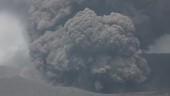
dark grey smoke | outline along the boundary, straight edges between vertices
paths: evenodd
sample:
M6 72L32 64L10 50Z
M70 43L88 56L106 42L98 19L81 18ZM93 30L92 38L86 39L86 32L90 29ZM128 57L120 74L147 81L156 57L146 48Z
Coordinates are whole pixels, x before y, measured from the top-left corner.
M150 71L145 60L137 54L141 47L143 51L144 50L158 38L165 33L169 32L168 24L170 22L168 18L170 9L168 0L144 0L140 1L132 0L71 0L34 0L31 7L29 11L31 21L29 34L32 42L30 50L32 61L42 73L44 73L45 77L54 84L61 83L65 85L80 87L85 89L101 91L106 89L113 88L113 90L118 89L123 83L123 86L127 84L138 84L144 82ZM91 9L83 10L87 7ZM135 24L133 26L132 20ZM119 12L117 13L111 13L113 12ZM116 87L117 83L119 87ZM123 16L125 15L129 17ZM132 21L129 19L130 17ZM112 86L116 88L110 87ZM94 10L95 12L91 11Z
M45 76L54 84L60 83L66 86L74 86L84 88L90 90L100 91L105 89L105 87L108 87L107 83L113 84L109 87L115 86L113 83L124 84L128 82L132 82L132 84L139 84L145 81L150 72L150 70L145 59L141 58L138 54L139 48L139 43L138 39L134 35L135 29L132 21L126 16L113 12L109 15L99 16L96 15L95 12L87 8L84 10L79 12L72 18L67 21L64 26L53 32L47 32L42 36L33 42L31 45L30 51L33 63L36 64L38 69L43 72Z
M0 0L0 11L5 10L17 14L18 18L24 20L29 23L28 32L31 40L30 52L32 61L48 80L54 84L60 83L60 84L79 87L91 90L103 91L109 89L115 90L127 84L134 85L144 82L149 73L149 69L145 60L138 55L138 51L146 49L151 44L162 35L169 34L170 30L169 28L170 22L169 15L170 17L170 1L168 0L94 0ZM18 60L18 62L25 63L23 60L16 56L15 61ZM91 8L89 9L83 10L86 8ZM155 50L153 48L149 50ZM26 69L26 71L30 68Z
M138 38L141 43L141 48L147 48L154 40L158 38L162 35L166 33L169 33L169 29L168 25L170 24L169 15L170 15L170 11L169 4L170 6L169 0L144 0L140 1L132 0L68 0L34 0L32 6L30 10L32 23L31 26L30 36L35 39L42 35L47 30L52 30L54 31L59 25L63 25L69 18L74 16L78 11L82 10L87 7L95 11L98 15L104 15L109 14L112 12L118 12L123 14L126 15L132 19L136 27L136 32L135 34Z

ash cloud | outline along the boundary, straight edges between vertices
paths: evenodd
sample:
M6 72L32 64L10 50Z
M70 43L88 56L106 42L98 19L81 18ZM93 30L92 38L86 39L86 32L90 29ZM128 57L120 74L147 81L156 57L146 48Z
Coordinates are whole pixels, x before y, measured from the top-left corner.
M116 86L115 82L123 85L136 83L141 83L145 81L147 76L150 72L145 60L137 54L139 50L145 50L157 39L162 35L169 32L168 24L170 23L168 18L170 9L168 6L170 4L168 0L143 0L141 1L131 0L73 0L65 1L67 0L34 0L31 7L29 11L31 21L30 26L28 33L31 39L32 44L30 50L32 61L37 67L44 75L47 79L57 85L56 83L61 83L64 85L68 85L77 86L83 88L101 91L108 85L112 85ZM88 26L82 22L86 18L90 25L91 23L97 26ZM90 9L96 11L87 13L83 11L86 7L90 8ZM126 18L127 15L134 23L134 25L131 23L129 24ZM113 30L116 34L109 33L109 31L102 28L103 25L105 29ZM122 18L111 16L114 14L118 14L119 13L124 15L117 15ZM85 14L81 17L77 16L76 14ZM116 66L113 72L113 68L112 62ZM92 16L95 14L94 18L90 17L88 18L85 16ZM88 34L82 33L87 30ZM134 26L135 25L136 30L134 33ZM112 74L115 72L117 72L115 76ZM113 12L119 12L117 13L109 14ZM107 38L106 33L110 35ZM117 87L112 89L117 89L121 86ZM119 62L120 66L117 66L119 64L115 62ZM77 71L81 69L82 68L81 72ZM101 28L97 29L99 25ZM104 33L106 34L100 34L100 32ZM115 78L111 78L112 75ZM122 71L123 67L125 69ZM105 78L107 79L100 79Z
M141 48L144 49L148 49L146 48L162 35L166 34L164 33L169 33L169 27L166 25L169 25L170 21L168 18L169 18L170 12L169 4L170 4L168 0L144 0L140 1L132 0L68 0L34 0L32 3L32 7L30 8L31 20L31 30L29 34L33 41L43 34L48 30L50 31L54 31L59 25L64 25L67 20L72 17L78 12L83 9L87 7L93 10L99 15L106 15L111 13L112 12L117 12L125 15L131 18L135 24L136 30L135 36L137 36L137 37L141 43Z
M70 19L65 23L63 27L61 27L55 31L48 31L43 35L34 41L31 45L30 49L30 53L32 58L32 62L36 65L39 70L44 73L44 76L51 82L55 85L59 83L65 86L73 86L95 91L99 91L103 90L108 86L106 83L110 82L111 87L115 85L112 83L125 84L132 81L132 84L139 84L145 81L150 72L150 70L147 64L146 60L138 55L139 47L139 43L138 39L134 35L135 29L132 21L128 17L115 12L113 12L109 15L97 16L95 12L87 8L82 11L78 12L74 17Z
M170 32L169 29L170 20L169 19L170 11L169 4L170 4L168 0L141 0L143 1L135 0L31 0L1 0L0 3L4 9L7 5L11 7L10 10L14 10L25 18L29 18L30 21L26 21L30 24L27 32L31 40L30 52L32 61L47 79L55 84L57 83L61 83L64 85L70 85L77 86L83 88L101 91L108 85L112 85L116 86L115 82L123 85L130 82L137 84L144 82L146 78L149 73L149 69L146 63L146 60L138 55L138 50L142 50L146 49L157 39L161 36ZM133 26L132 20L135 24ZM89 9L83 10L88 7ZM26 11L29 9L29 13ZM31 5L30 10L29 5ZM136 28L136 31L133 30Z

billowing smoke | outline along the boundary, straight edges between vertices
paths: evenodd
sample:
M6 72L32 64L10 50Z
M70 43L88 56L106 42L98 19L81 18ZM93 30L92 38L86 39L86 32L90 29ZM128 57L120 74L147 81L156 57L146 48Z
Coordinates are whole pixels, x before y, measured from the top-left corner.
M139 84L145 81L150 71L145 60L138 55L138 51L146 49L158 38L162 35L169 32L168 25L170 21L168 18L170 9L168 6L170 4L168 0L144 0L140 1L132 0L71 0L33 0L31 7L29 11L30 17L30 24L28 33L31 39L32 43L30 47L30 51L33 64L35 64L39 70L43 73L45 77L55 85L58 83L65 85L70 85L79 87L91 90L97 90L99 91L107 89L106 87L111 86L116 86L115 82L123 85L130 84ZM132 20L135 24L133 26ZM84 9L89 8L91 9Z
M116 12L121 13L131 18L135 24L136 30L135 36L137 36L137 37L141 43L141 48L146 49L149 45L153 43L155 39L159 38L162 34L169 33L169 28L170 20L168 19L170 14L169 1L170 0L144 0L140 1L132 0L68 0L33 0L32 4L33 2L31 9L30 7L31 21L32 21L30 35L33 40L37 38L43 34L48 30L53 31L60 25L64 25L64 24L68 19L72 17L78 12L83 9L87 7L93 10L95 10L96 14L100 15L104 15L109 14L112 12Z
M139 55L138 51L148 49L155 52L155 46L159 46L156 49L160 48L159 44L160 40L156 40L165 34L169 34L170 30L169 28L170 22L169 16L170 16L170 0L94 0L0 0L0 12L3 10L17 14L16 17L21 19L29 25L27 33L29 34L30 44L30 51L32 62L43 74L45 78L46 78L55 85L60 84L84 88L90 90L101 91L109 89L113 86L118 89L122 85L130 84L131 85L135 84L137 85L145 81L150 72L146 60ZM5 51L0 51L4 56L6 58L2 60L9 61L12 55L11 63L12 62L20 66L26 65L30 66L29 56L27 50L23 49L23 46L27 49L28 42L24 43L21 47L16 47L19 43L11 43L17 41L18 42L25 41L25 37L19 40L22 32L18 31L12 37L16 36L20 37L10 40L0 41ZM34 74L38 72L36 72L29 68L24 68L22 74L22 75L31 78L33 77L29 74ZM14 51L11 51L7 53L2 53L11 50L13 44L15 45ZM155 42L154 48L149 46ZM5 47L4 43L10 46L9 47ZM13 34L4 33L8 36ZM11 40L10 44L6 43ZM0 35L2 39L4 35ZM118 84L118 88L114 86ZM22 22L19 26L24 24ZM30 69L31 73L28 72ZM161 49L165 51L165 49ZM15 53L15 55L11 54Z
M92 90L100 91L109 86L105 83L111 82L109 84L116 83L124 84L128 82L132 82L132 84L139 84L145 81L150 71L150 70L145 59L144 59L138 55L139 47L139 43L138 39L134 35L135 29L132 21L126 16L113 12L109 15L97 16L95 12L87 8L84 10L79 12L72 18L67 21L64 26L59 28L55 31L48 31L42 36L34 41L31 45L30 51L33 63L36 64L38 69L44 73L45 77L49 79L54 85L60 83L67 86L74 86Z

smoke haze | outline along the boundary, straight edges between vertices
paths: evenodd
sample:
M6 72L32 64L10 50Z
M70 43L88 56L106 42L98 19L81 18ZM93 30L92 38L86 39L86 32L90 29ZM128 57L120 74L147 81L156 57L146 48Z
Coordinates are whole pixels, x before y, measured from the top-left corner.
M30 73L33 72L35 73L36 70L31 63L30 59L29 50L29 41L27 33L27 27L26 27L28 24L28 14L29 4L30 0L0 0L0 47L0 64L2 68L6 68L6 71L3 73L10 76L11 73L11 76L16 73L25 78L32 79L34 78L30 76L34 76L35 78L35 74ZM14 72L13 72L7 69L13 68ZM8 67L2 67L4 66L10 66Z
M19 64L19 61L21 65L23 62L23 61L29 61L25 59L27 59L29 55L28 46L28 41L26 40L26 36L25 29L21 22L18 19L18 18L11 14L6 12L1 12L0 15L0 47L0 63L3 64L7 64L12 65ZM19 59L17 61L17 58L21 58ZM24 60L22 61L20 60Z
M165 36L161 36L158 40L157 39L153 45L149 46L149 50L145 52L152 53L159 53L157 54L162 53L170 53L170 44L169 46L170 39L170 35L163 35Z

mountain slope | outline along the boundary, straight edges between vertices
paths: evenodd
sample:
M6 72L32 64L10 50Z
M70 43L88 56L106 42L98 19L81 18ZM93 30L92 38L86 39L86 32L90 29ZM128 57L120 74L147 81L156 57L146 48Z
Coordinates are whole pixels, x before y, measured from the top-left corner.
M20 69L19 68L10 66L0 65L0 78L4 78L9 77L18 76L20 72Z
M43 84L36 82L31 81L26 79L21 78L23 77L15 76L17 77L6 78L0 79L0 96L123 96L121 95L128 96L169 96L168 94L151 92L146 92L134 93L130 93L122 94L124 93L118 94L103 94L90 92L74 88L70 87L54 87Z

